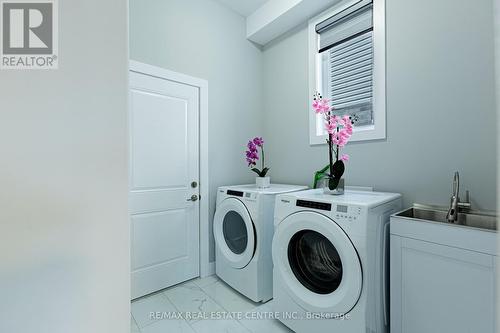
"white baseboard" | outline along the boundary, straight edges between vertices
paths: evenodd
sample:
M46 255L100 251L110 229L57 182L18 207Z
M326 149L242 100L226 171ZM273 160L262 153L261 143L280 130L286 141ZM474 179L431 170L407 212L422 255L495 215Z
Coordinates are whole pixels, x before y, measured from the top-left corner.
M200 276L202 278L216 274L215 273L215 262L209 262L208 264L207 271L203 272Z

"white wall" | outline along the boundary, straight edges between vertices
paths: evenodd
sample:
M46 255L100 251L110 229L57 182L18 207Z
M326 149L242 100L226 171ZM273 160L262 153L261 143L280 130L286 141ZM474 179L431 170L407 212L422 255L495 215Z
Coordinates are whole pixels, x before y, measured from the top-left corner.
M495 8L495 17L494 15L495 23L495 48L496 80L496 85L495 87L496 95L497 123L497 166L500 165L500 133L498 132L498 128L500 128L500 0L494 0ZM499 254L496 259L497 276L500 276L500 233L497 233L498 244L497 247L497 253ZM497 177L497 207L500 207L500 177ZM500 304L500 288L497 288L497 309ZM500 332L500 320L497 319L497 332Z
M263 102L262 95L262 55L260 49L246 39L246 30L245 19L227 8L211 0L150 0L146 1L130 0L130 35L131 59L161 67L208 80L209 86L209 143L210 211L210 232L211 242L210 259L214 260L214 248L211 225L215 207L216 190L218 186L223 185L254 182L254 174L247 169L243 156L247 139L257 135L262 135Z
M127 209L127 135L126 131L127 87L127 2L123 0L89 0L83 1L59 0L59 69L51 71L0 71L0 296L0 332L101 333L128 332L130 323L129 300L129 229Z
M352 156L347 165L346 184L373 186L378 190L401 192L406 206L415 202L448 205L453 172L458 169L461 174L461 189L469 189L474 208L494 209L496 205L496 127L493 43L493 18L492 1L441 0L437 1L387 0L387 140L350 144L344 151ZM264 110L265 136L268 142L267 155L272 171L273 180L284 182L312 183L313 173L327 164L327 146L308 146L308 115L311 96L308 96L307 39L307 26L301 26L264 49Z

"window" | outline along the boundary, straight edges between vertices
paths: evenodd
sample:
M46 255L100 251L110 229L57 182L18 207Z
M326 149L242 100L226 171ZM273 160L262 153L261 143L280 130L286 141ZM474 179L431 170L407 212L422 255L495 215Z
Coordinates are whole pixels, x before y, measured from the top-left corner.
M327 98L331 99L336 113L340 115L350 114L356 121L351 141L373 140L385 138L385 18L384 0L352 0L341 2L326 12L313 19L309 23L310 83L310 97L317 91ZM322 118L309 111L310 117L310 144L322 144L327 142Z

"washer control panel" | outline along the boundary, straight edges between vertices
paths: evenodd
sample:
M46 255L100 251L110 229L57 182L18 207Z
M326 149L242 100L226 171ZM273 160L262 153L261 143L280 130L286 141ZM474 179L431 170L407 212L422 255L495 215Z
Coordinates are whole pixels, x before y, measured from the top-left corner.
M296 206L301 207L316 209L322 210L331 211L332 205L333 204L328 203L311 201L303 200L297 200L296 205Z
M350 205L335 204L315 201L303 200L296 200L296 206L301 207L331 212L330 215L331 216L338 220L342 220L350 222L357 221L360 217L362 212L361 207ZM283 203L287 201L282 200Z
M341 219L346 220L350 222L357 221L359 218L361 214L361 207L342 205L341 206L340 204L335 206L334 213L334 217L338 219Z

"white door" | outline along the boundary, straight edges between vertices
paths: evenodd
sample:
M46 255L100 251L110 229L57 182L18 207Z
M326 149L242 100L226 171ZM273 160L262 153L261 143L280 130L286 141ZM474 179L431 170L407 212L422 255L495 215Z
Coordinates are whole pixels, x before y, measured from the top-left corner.
M194 87L155 76L130 71L130 203L131 225L131 277L132 299L136 298L198 276L199 272L199 176L199 89Z

